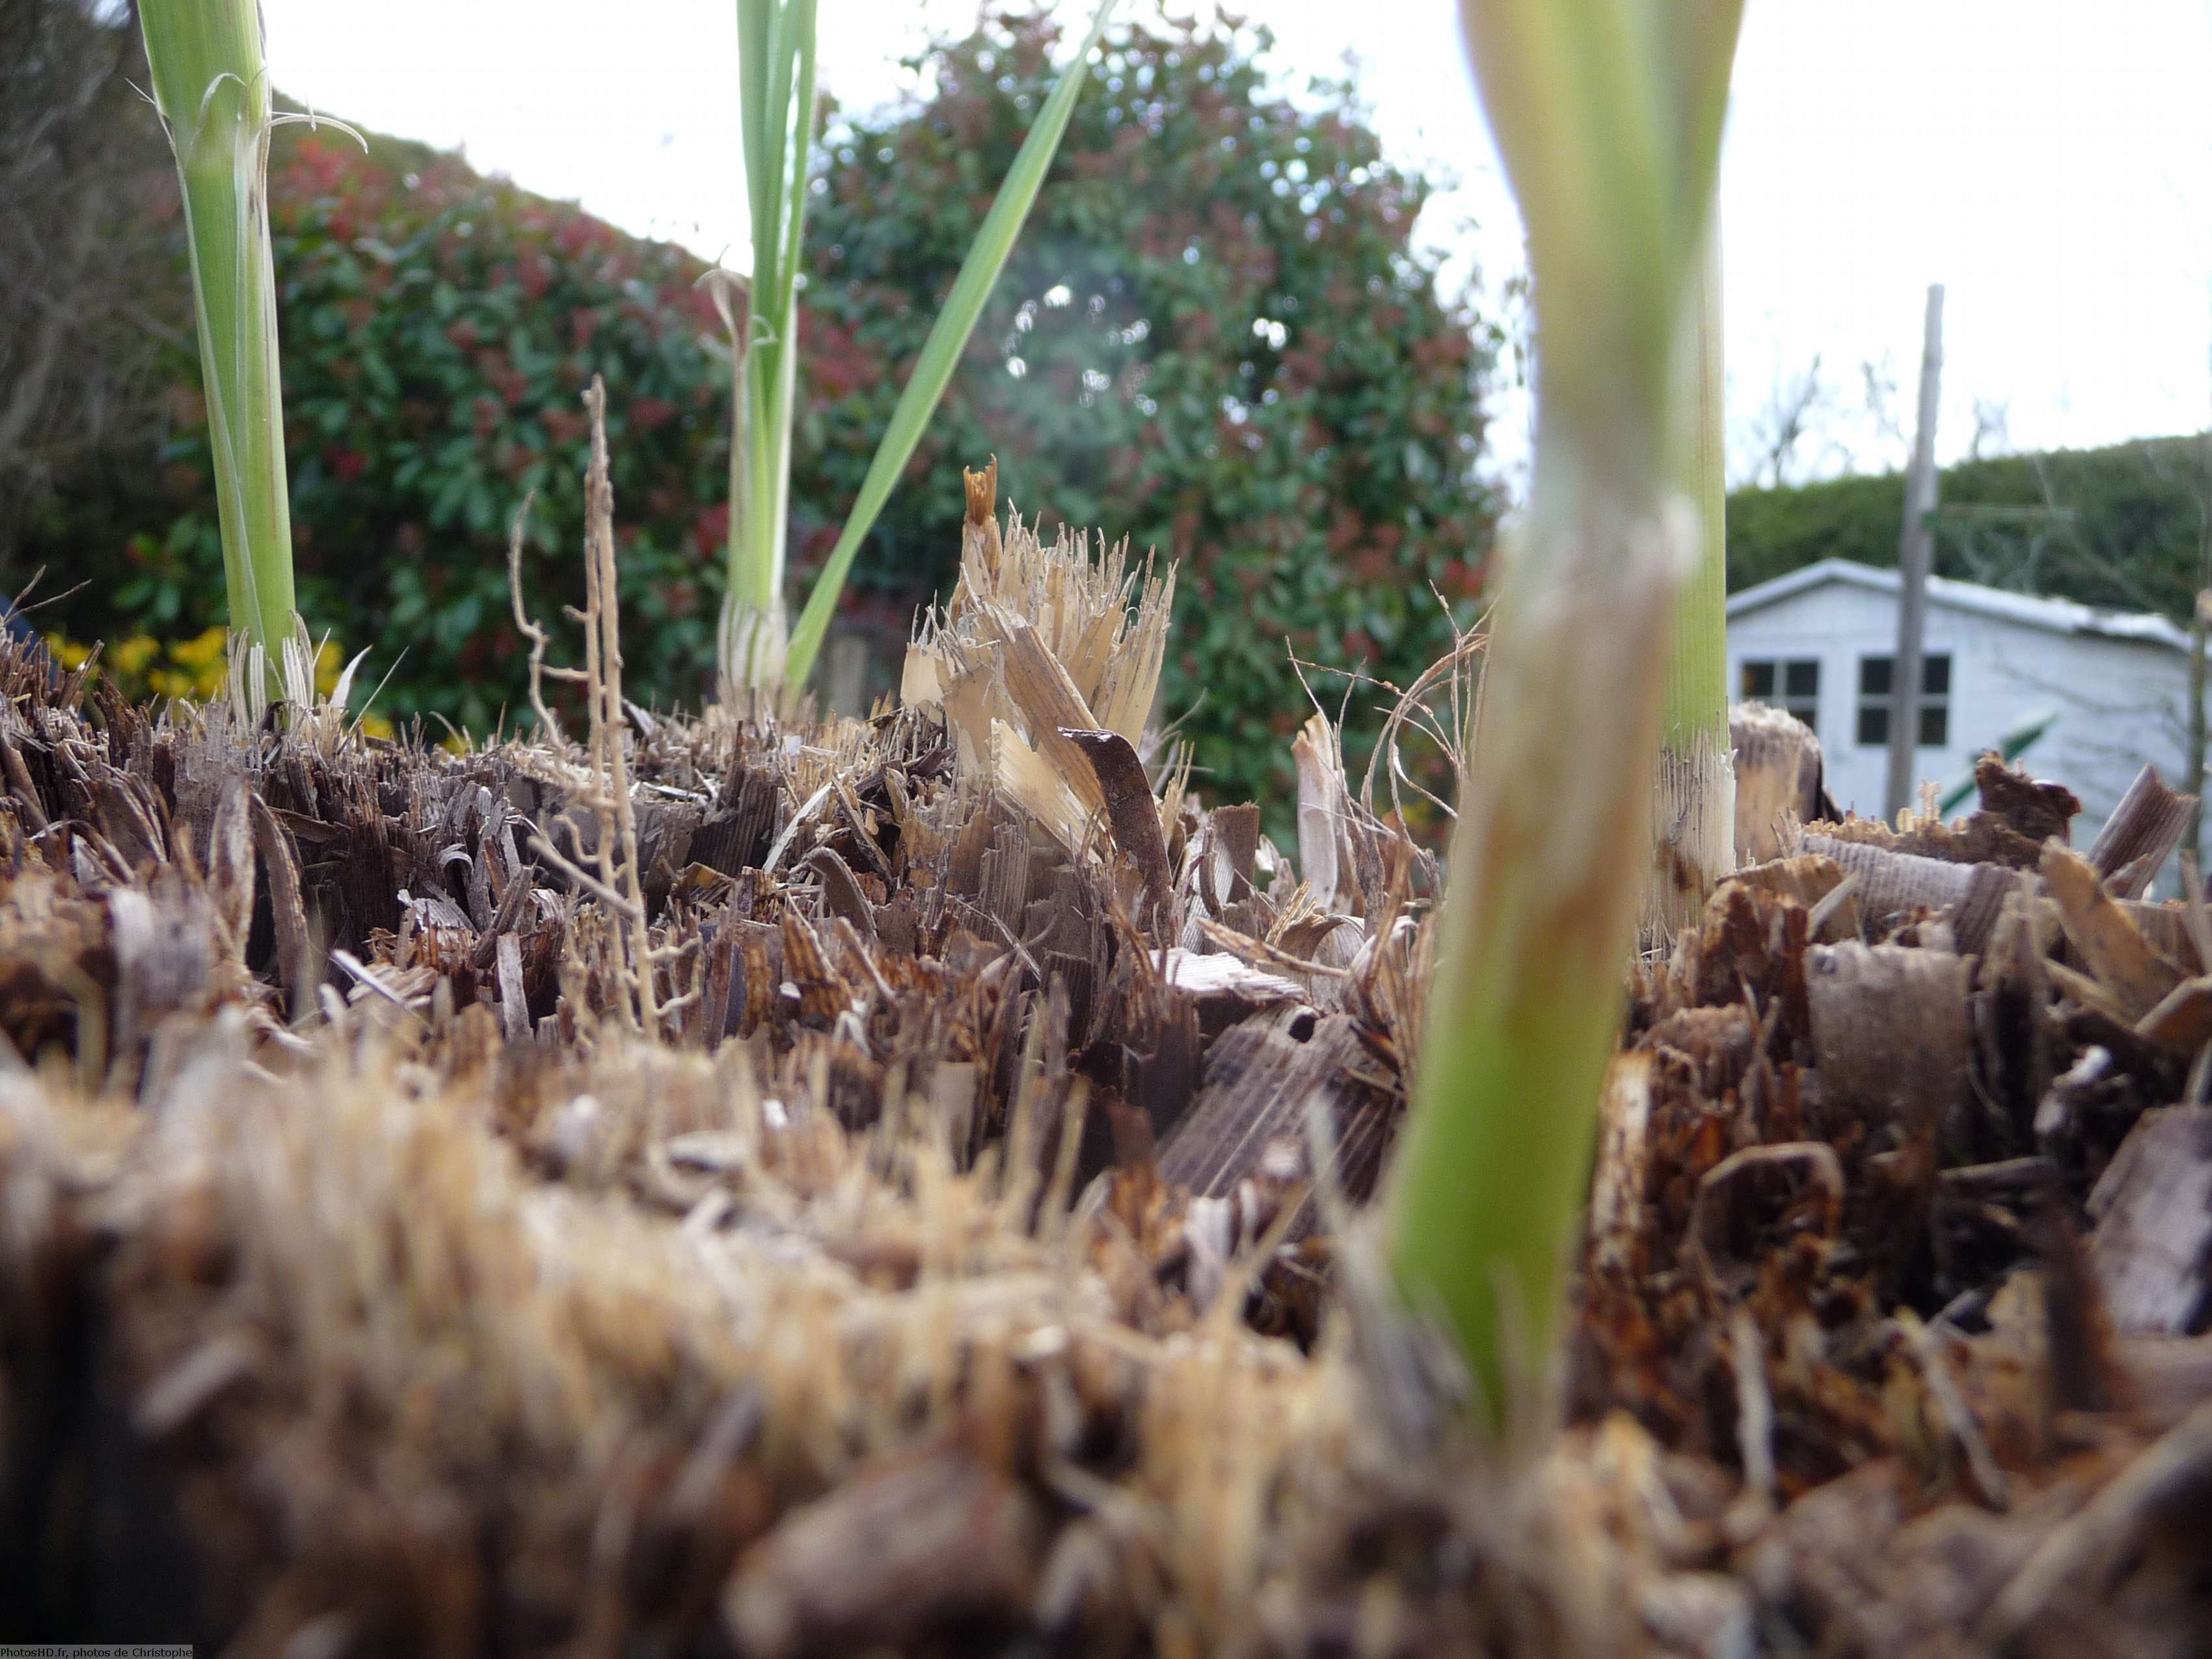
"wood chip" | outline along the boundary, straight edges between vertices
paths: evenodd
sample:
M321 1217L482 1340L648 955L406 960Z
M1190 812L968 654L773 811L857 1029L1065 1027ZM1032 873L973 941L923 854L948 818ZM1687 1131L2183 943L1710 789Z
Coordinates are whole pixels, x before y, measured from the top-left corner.
M1795 834L1796 826L1833 815L1824 796L1821 746L1811 729L1785 712L1760 704L1742 704L1729 709L1729 722L1735 777L1734 836L1738 863L1745 866L1769 862L1784 854L1785 837Z
M1336 757L1336 742L1325 717L1316 714L1294 738L1291 745L1297 781L1297 818L1300 875L1318 906L1325 911L1337 907L1340 872L1338 852L1340 823L1346 810L1346 790Z
M1625 1273L1641 1270L1640 1244L1655 1055L1648 1048L1620 1052L1612 1057L1601 1099L1599 1142L1587 1230L1592 1261L1603 1270Z
M1742 868L1724 878L1728 882L1753 887L1790 899L1809 911L1820 912L1820 921L1811 936L1820 942L1833 943L1860 937L1862 915L1856 900L1857 883L1832 859L1820 854L1804 853ZM1833 902L1824 913L1820 908L1832 898Z
M1254 1004L1299 1000L1304 996L1303 988L1288 978L1255 968L1225 952L1203 955L1176 946L1167 952L1166 980L1170 985L1202 1001L1218 998L1231 998Z
M2109 884L2115 898L2139 899L2180 842L2197 799L2165 785L2153 766L2145 765L2115 807L2088 850L2087 861L2099 878Z
M257 792L248 792L251 830L262 866L268 877L278 961L295 1018L303 1018L313 1006L314 987L319 978L302 897L298 856L290 834Z
M255 866L247 786L243 774L234 774L224 782L212 820L206 866L207 886L216 915L237 960L243 961L252 923L255 886Z
M985 1620L1019 1626L1033 1592L1045 1538L1038 1503L1012 1482L960 1450L945 1450L848 1480L826 1496L793 1511L747 1553L723 1595L723 1613L729 1633L747 1659L798 1659L798 1656L857 1654L886 1644L908 1645L918 1631L941 1630L950 1634L967 1620Z
M1851 1123L1895 1124L1907 1133L1936 1131L1968 1091L1969 1027L1966 1000L1971 980L1966 959L1946 951L1852 943L1808 949L1806 979L1819 1091L1812 1126L1822 1135L1840 1134Z
M2212 975L2200 975L2179 984L2135 1025L2138 1036L2191 1054L2212 1039Z
M2212 1294L2207 1267L2212 1266L2212 1108L2178 1107L2147 1112L2135 1125L2091 1194L2087 1210L2097 1224L2090 1241L2090 1261L2106 1312L2117 1328L2124 1332L2181 1334L2197 1329Z
M1172 879L1158 805L1133 744L1118 732L1097 729L1065 728L1059 734L1081 751L1105 800L1109 826L1116 846L1138 868L1149 901L1148 915L1139 918L1158 929L1170 901Z
M2106 889L2090 861L2054 842L2045 845L2039 868L2045 887L2058 904L2065 933L2087 968L2123 1011L2130 1024L2148 1014L2180 982L2180 971L2158 957Z
M2070 839L2070 823L2082 808L2078 798L2061 783L2037 780L2010 767L1995 752L1985 752L1973 769L1980 811L2038 844L2054 836L2063 842Z
M1364 1052L1353 1022L1342 1015L1321 1018L1301 1040L1274 1018L1255 1018L1233 1028L1216 1041L1205 1060L1200 1092L1188 1115L1158 1150L1162 1178L1201 1196L1224 1196L1253 1174L1271 1144L1299 1140L1306 1101L1317 1093L1325 1100L1341 1140L1344 1119L1366 1103L1369 1091L1357 1079ZM1372 1175L1345 1171L1347 1187L1357 1187Z
M2030 1559L1991 1602L1977 1633L1982 1651L2011 1652L2017 1638L2048 1613L2059 1591L2069 1581L2111 1559L2148 1526L2153 1517L2202 1485L2212 1469L2212 1403L2208 1401L2135 1460L2118 1476L2106 1483L2081 1510L2043 1539ZM2092 1601L2104 1599L2093 1589L2087 1592Z
M1819 835L1804 836L1799 851L1830 859L1845 872L1859 878L1854 897L1869 926L1879 926L1917 910L1945 911L1962 902L1969 894L1976 866L1896 851L1869 842Z
M498 935L495 960L502 1028L510 1042L520 1042L529 1035L529 1015L521 969L520 939L512 933Z
M1251 899L1261 825L1260 808L1252 803L1217 807L1211 817L1212 859L1203 876L1212 886L1209 904L1218 916L1224 913L1228 906Z
M823 902L830 913L849 922L865 940L873 941L877 935L874 907L862 890L851 870L834 850L825 845L817 848L801 862L801 867L811 869L821 880Z

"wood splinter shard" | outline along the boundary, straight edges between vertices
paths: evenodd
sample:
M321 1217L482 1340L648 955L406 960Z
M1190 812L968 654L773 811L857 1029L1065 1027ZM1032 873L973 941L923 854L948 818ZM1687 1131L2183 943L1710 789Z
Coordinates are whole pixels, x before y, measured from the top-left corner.
M963 542L973 545L994 570L997 568L1003 549L1001 535L995 514L997 464L994 453L981 471L963 468L965 513Z
M1133 861L1143 881L1146 900L1146 920L1159 932L1169 904L1172 878L1158 807L1134 747L1120 732L1062 726L1059 734L1079 749L1096 777L1106 804L1109 827L1116 847Z

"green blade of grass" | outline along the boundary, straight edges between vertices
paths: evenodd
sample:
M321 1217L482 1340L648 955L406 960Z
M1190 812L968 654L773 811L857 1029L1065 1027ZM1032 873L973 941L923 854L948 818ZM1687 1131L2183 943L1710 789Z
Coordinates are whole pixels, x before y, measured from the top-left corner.
M263 647L272 665L292 635L295 596L271 250L266 210L265 179L271 105L255 0L145 0L140 13L156 104L175 152L183 192L231 623Z
M794 147L801 152L801 170L804 173L804 152L811 128L811 112L799 117L800 130L795 146L792 133L793 88L799 77L794 58L803 51L811 64L815 42L811 6L802 17L803 0L785 0L776 6L769 33L765 111L757 168L748 160L749 173L757 172L761 178L761 216L752 228L755 284L780 301L789 289L787 280L796 269L787 269L787 249L783 240L787 223L786 204L793 193L789 157Z
M720 669L730 684L762 686L781 677L786 628L781 599L787 531L791 433L797 386L797 294L815 91L817 0L738 0L742 136L753 246L745 319L734 356L728 599L722 630Z
M1085 40L1065 69L1002 184L906 384L842 532L793 630L785 665L786 698L796 696L823 642L846 576L863 540L872 527L948 384L1056 153L1085 80L1087 60L1103 35L1116 0L1103 0Z
M749 205L755 225L764 222L764 205L761 193L769 175L750 158L764 154L769 42L776 10L776 0L736 0L739 51L740 138L745 165Z
M793 106L798 114L793 143L796 151L786 205L787 220L781 246L790 267L784 290L794 327L809 184L807 161L816 92L816 0L794 0L793 11L799 13L805 49L799 56ZM792 355L796 356L796 331L791 335Z

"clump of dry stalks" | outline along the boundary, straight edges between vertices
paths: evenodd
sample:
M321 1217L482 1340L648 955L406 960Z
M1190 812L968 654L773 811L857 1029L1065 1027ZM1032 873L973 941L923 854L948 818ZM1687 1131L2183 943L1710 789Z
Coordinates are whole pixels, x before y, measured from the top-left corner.
M1423 995L1431 866L1345 775L1332 721L1303 730L1296 854L1271 845L1252 806L1200 807L1146 729L1173 580L997 519L991 474L971 475L960 586L915 636L902 707L819 724L652 716L623 702L600 389L593 387L584 664L555 665L516 586L540 735L460 754L365 741L334 708L149 714L9 645L0 654L0 1627L42 1637L196 1638L242 1654L687 1651L1142 1654L2028 1651L2053 1627L2180 1654L2200 1548L2166 1523L2211 1463L2193 1294L2145 1186L2191 1171L2197 1094L2212 927L2122 891L2179 821L2164 791L2084 860L2039 848L2064 803L1999 771L1976 829L1775 826L1780 857L1745 872L1640 985L1613 1074L1565 1378L1571 1429L1518 1469L1490 1466L1462 1439L1454 1367L1399 1316L1363 1216L1400 1116ZM1472 642L1395 723L1451 738L1472 695ZM1912 1021L1914 1066L1852 1035ZM546 682L581 694L583 742L556 719Z
M644 1031L658 1032L662 1012L655 995L656 969L682 951L656 951L650 940L641 876L635 814L623 733L626 725L611 485L605 427L605 388L596 374L584 399L590 421L591 448L586 485L586 609L568 613L585 628L586 665L581 670L545 664L546 634L527 617L520 581L520 538L527 502L517 514L509 541L510 594L518 628L530 641L531 701L542 732L557 756L567 746L544 700L543 682L547 676L583 685L587 709L586 777L569 793L592 816L596 874L584 869L543 834L532 832L532 852L603 902L620 919L624 973L633 989L619 1004L623 1015Z

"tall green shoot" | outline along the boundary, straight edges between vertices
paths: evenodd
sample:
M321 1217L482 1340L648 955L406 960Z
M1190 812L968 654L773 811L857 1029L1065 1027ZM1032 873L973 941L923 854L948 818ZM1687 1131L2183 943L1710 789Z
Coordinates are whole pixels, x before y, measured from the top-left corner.
M786 553L792 429L797 386L798 299L815 95L817 0L738 0L741 133L751 231L752 262L744 333L735 354L729 526L729 594L721 647L723 676L731 684L757 688L779 684L784 673L787 624L782 590Z
M1601 1085L1618 1027L1640 894L1650 866L1649 823L1673 614L1696 540L1693 505L1678 489L1680 347L1688 292L1705 244L1741 0L1462 0L1477 80L1528 233L1537 331L1538 422L1531 500L1505 549L1479 727L1455 837L1419 1066L1388 1220L1393 1270L1416 1309L1440 1314L1465 1356L1486 1428L1500 1429L1548 1366L1568 1251L1586 1189Z
M266 179L271 100L255 0L142 0L141 20L156 103L177 159L185 207L231 625L263 652L271 683L295 629L295 592Z
M1723 374L1719 233L1716 216L1686 286L1681 337L1676 355L1675 487L1698 510L1697 556L1677 599L1662 713L1662 739L1653 801L1652 866L1639 932L1647 947L1665 949L1678 932L1695 921L1721 878L1735 868L1735 771L1728 714Z
M738 422L733 441L730 595L722 631L721 666L726 685L758 690L781 686L788 700L800 690L821 647L848 573L942 397L1053 161L1087 76L1086 60L1101 39L1116 0L1102 0L1087 35L1062 71L1000 188L924 344L830 557L787 641L782 591L793 404L795 394L797 301L814 82L815 0L738 0L743 128L755 237L750 313L738 354Z

